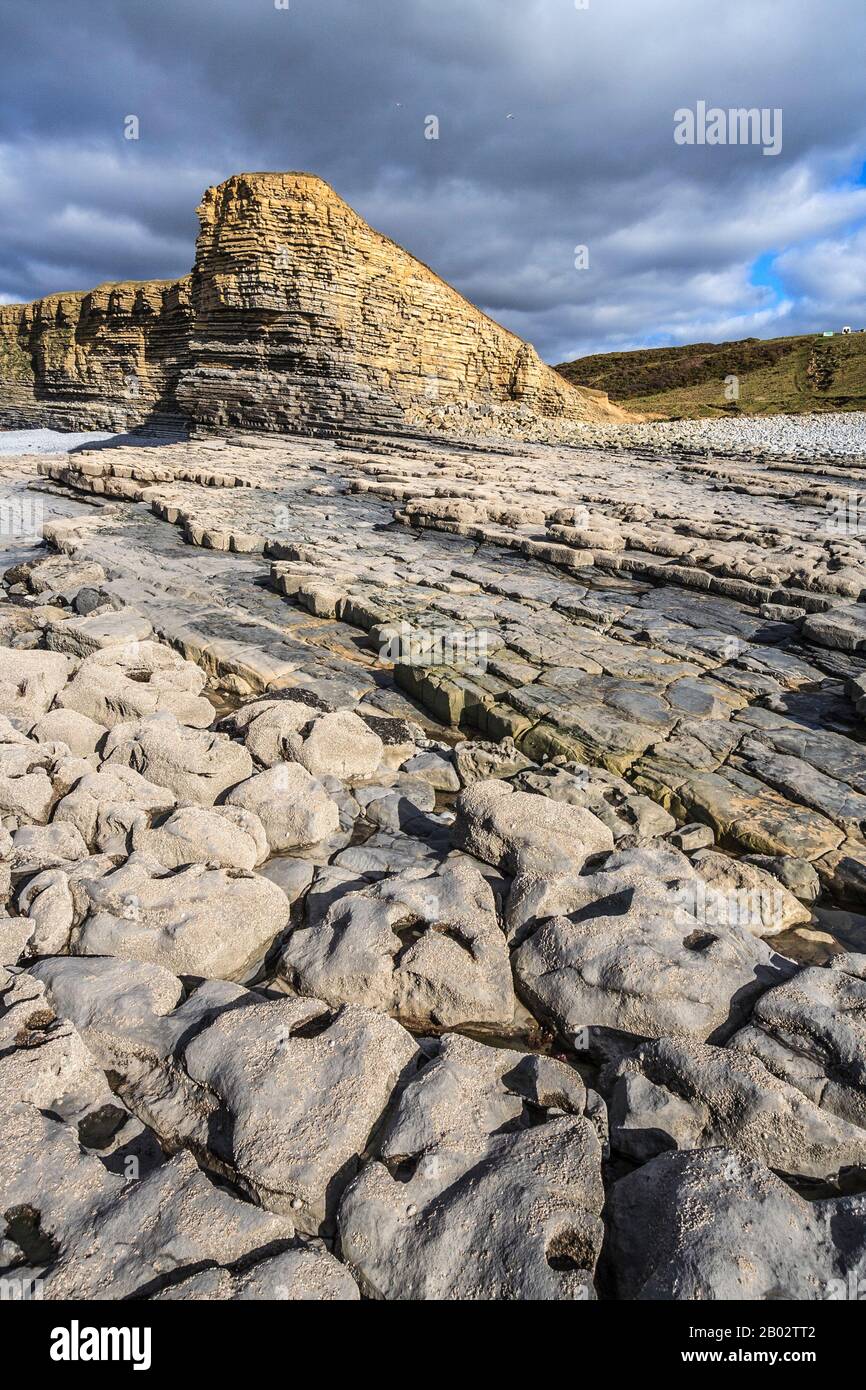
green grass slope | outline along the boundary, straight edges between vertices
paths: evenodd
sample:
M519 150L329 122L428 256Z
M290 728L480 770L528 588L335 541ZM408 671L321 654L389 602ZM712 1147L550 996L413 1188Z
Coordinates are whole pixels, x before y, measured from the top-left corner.
M555 368L572 384L605 390L613 402L646 415L667 418L706 418L742 415L797 414L820 411L866 410L866 332L847 335L810 335L764 340L754 338L721 344L712 343L595 355L560 364ZM725 379L731 375L739 379L739 400L726 400Z

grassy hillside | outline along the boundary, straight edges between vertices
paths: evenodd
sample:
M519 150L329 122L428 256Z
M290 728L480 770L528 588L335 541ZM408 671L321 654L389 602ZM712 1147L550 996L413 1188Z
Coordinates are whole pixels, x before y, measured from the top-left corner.
M811 335L763 340L754 338L721 344L706 343L677 347L595 355L560 364L555 368L573 384L606 390L614 402L645 414L667 418L697 418L784 413L793 414L818 411L866 410L866 332L835 336ZM728 401L725 396L725 378L733 375L739 379L739 401Z

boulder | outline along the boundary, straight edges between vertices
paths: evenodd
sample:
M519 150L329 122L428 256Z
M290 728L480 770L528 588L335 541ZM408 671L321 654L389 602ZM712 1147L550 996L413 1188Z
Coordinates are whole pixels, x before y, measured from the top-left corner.
M777 1171L793 1177L836 1180L842 1169L860 1168L866 1176L866 1131L825 1111L795 1087L773 1075L758 1058L742 1051L712 1047L689 1040L665 1038L642 1045L620 1063L610 1094L611 1145L631 1159L642 1162L672 1148L681 1150L726 1147L743 1152Z
M9 864L13 878L19 878L79 862L89 857L89 849L77 828L71 823L60 821L46 826L23 826L14 833Z
M796 968L737 923L723 928L708 925L693 914L694 878L643 878L624 887L618 870L588 875L587 891L595 894L595 900L579 911L545 920L516 950L513 961L518 994L537 1017L548 1021L580 1050L604 1054L621 1048L624 1040L673 1036L713 1042L725 1040L746 1017L761 992L792 975Z
M69 823L77 829L90 849L106 853L125 854L133 828L149 825L152 817L165 814L174 808L176 799L172 792L155 784L131 768L118 764L103 764L100 771L87 773L57 804L52 823Z
M60 742L67 746L72 754L85 759L94 754L107 729L86 715L65 707L56 707L36 721L29 730L29 737L41 743Z
M347 1190L339 1211L340 1250L368 1296L396 1300L567 1300L595 1298L593 1275L602 1240L601 1142L593 1121L585 1115L591 1103L578 1073L555 1060L488 1047L457 1035L443 1037L433 1058L407 1086L374 1145L374 1156Z
M186 661L170 647L148 640L101 649L82 661L58 702L63 708L77 712L106 727L138 720L162 711L174 715L180 724L206 729L212 722L215 708L201 694L206 679L205 672L194 663Z
M79 658L87 657L94 652L106 648L136 645L152 637L153 628L147 619L131 610L108 610L93 613L89 615L50 621L46 627L46 645L51 651L66 653Z
M315 705L306 703L302 700L257 700L246 705L232 715L232 722L236 731L243 734L245 745L258 763L269 768L287 759L286 738L314 720L321 712Z
M596 816L584 809L512 789L508 783L496 780L482 780L465 789L457 800L452 840L456 846L509 873L534 872L538 877L579 871L590 856L613 850L613 834Z
M268 880L253 873L195 865L173 872L141 852L134 852L120 869L81 884L86 898L82 919L73 932L70 949L73 954L119 956L158 964L178 974L217 979L245 979L257 969L272 943L285 929L289 916L286 896Z
M340 826L339 810L335 802L329 797L319 781L298 764L284 763L250 777L234 787L226 799L226 804L253 812L261 819L271 854L314 844L335 834Z
M351 1000L391 1014L409 1026L450 1028L475 1024L507 1025L514 1017L515 1005L508 949L498 921L493 893L481 874L468 863L458 863L421 877L414 871L379 881L371 886L339 897L315 926L294 929L280 956L279 972L297 992L337 1004Z
M672 884L671 893L682 892L696 876L689 860L671 846L663 845L652 849L632 849L614 853L605 860L603 871L582 873L578 871L544 876L532 871L519 872L511 883L506 905L505 917L508 940L512 946L519 945L544 921L553 917L578 915L593 907L607 894L622 894L631 889L637 889L647 880Z
M325 1249L307 1245L300 1245L276 1255L262 1259L250 1267L236 1270L219 1267L208 1268L168 1286L153 1296L156 1301L357 1301L360 1297L358 1287L347 1268Z
M395 1091L416 1069L419 1054L413 1039L397 1022L373 1010L347 1005L332 1014L319 1000L270 999L225 983L207 982L181 1002L182 986L165 971L137 964L124 976L111 961L52 960L34 966L55 1004L73 1019L102 1067L112 1072L118 1092L130 1109L149 1124L168 1148L190 1147L210 1171L229 1178L259 1205L290 1215L297 1228L311 1235L332 1224L341 1192L352 1176Z
M757 1057L777 1077L790 1084L826 1111L866 1130L866 955L845 954L834 957L828 968L810 966L757 1001L749 1021L731 1038L730 1047Z
M28 975L0 972L0 1210L4 1213L2 1249L4 1276L40 1279L40 1297L51 1300L146 1298L175 1280L177 1269L235 1265L262 1250L277 1251L293 1243L293 1223L285 1217L263 1212L211 1184L188 1153L163 1162L159 1151L148 1171L122 1160L118 1172L109 1171L109 1149L141 1134L141 1128L107 1085L106 1078L72 1023L58 1015L43 982ZM136 1158L143 1150L131 1144L127 1156Z
M75 663L57 651L28 651L17 648L0 647L0 714L24 720L34 721L47 712L66 683Z
M253 770L252 759L246 749L223 735L186 727L173 714L156 714L136 722L119 724L110 730L104 746L105 764L128 766L158 785L171 791L179 799L210 807L230 788L250 777Z
M178 808L157 827L151 828L143 820L133 828L132 846L158 861L167 868L177 868L185 865L206 864L210 867L251 871L268 857L268 843L261 820L255 813L233 805L210 807L186 805Z
M808 1202L758 1160L724 1148L663 1154L615 1183L610 1202L608 1255L614 1272L617 1298L628 1300L697 1301L821 1301L847 1298L850 1272L866 1268L866 1195Z
M725 925L736 921L757 936L770 937L812 920L811 911L775 877L755 863L737 860L712 850L701 849L691 859L700 880L695 908L708 924Z
M348 709L318 716L294 732L287 733L283 740L285 756L303 767L314 776L332 775L347 780L372 776L383 760L384 746L381 738L358 716Z

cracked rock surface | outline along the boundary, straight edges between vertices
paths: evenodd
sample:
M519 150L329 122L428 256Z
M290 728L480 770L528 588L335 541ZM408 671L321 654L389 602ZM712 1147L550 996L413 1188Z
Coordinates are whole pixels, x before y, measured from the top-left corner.
M275 1300L829 1299L866 1265L866 559L862 539L828 532L824 514L866 466L846 443L844 471L828 434L792 424L775 454L766 434L589 424L578 443L345 432L339 439L219 434L174 443L110 442L98 450L0 457L9 496L39 492L45 542L6 540L0 631L0 1279L39 1282L46 1299Z

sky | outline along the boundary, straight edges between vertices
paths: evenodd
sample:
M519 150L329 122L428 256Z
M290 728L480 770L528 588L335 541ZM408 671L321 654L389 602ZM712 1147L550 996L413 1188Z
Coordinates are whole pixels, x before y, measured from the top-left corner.
M866 4L859 0L293 0L0 0L0 303L122 279L171 278L187 273L193 261L197 204L204 189L238 171L299 169L319 174L363 216L555 363L593 352L866 326ZM782 151L768 156L760 145L677 143L675 112L711 108L781 111ZM127 139L130 115L137 117L138 139Z

